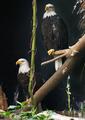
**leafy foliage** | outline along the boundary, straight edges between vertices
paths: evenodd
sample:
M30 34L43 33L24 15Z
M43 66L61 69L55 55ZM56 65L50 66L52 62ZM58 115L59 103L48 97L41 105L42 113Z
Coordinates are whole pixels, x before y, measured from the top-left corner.
M25 106L21 107L21 109L19 105L17 106L9 106L7 111L1 111L0 114L0 118L7 118L7 120L53 120L51 119L50 118L52 114L52 111L48 110L45 112L39 113L37 114L34 108L34 112L33 110L27 111L23 111L23 108L27 107ZM22 106L21 103L20 104Z

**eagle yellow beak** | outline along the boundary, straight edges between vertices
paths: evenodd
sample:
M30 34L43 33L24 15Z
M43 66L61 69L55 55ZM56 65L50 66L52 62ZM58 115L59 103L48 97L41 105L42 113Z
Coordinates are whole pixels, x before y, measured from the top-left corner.
M20 61L16 61L16 65L19 65L23 63Z

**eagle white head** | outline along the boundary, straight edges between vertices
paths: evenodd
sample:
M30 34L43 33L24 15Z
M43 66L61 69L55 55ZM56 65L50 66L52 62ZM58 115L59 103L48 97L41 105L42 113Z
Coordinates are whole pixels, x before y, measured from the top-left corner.
M23 73L23 74L29 72L30 70L29 64L27 60L23 58L21 58L16 61L16 65L20 65L19 66L18 74Z
M55 8L53 4L48 3L48 4L45 5L45 12L43 16L43 19L47 18L45 17L50 17L56 15Z
M49 11L48 12L52 10L53 12L54 10L55 9L53 4L48 3L48 4L45 5L45 11Z

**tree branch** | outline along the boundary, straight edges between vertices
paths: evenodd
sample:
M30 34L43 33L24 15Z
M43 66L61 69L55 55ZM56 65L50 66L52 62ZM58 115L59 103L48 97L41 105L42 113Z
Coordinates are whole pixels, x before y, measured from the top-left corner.
M66 53L63 54L58 56L54 58L47 61L41 63L41 66L45 65L49 63L51 63L57 60L58 59L59 59L66 56Z
M46 84L44 84L40 87L41 88L37 90L33 96L36 104L37 104L42 101L45 96L52 90L56 87L61 80L65 80L63 79L66 78L70 72L71 72L73 67L74 67L75 63L79 61L81 59L82 59L83 54L84 56L85 48L85 35L81 38L80 38L78 42L69 48L72 50L67 49L69 50L67 51L68 53L68 58L65 62L59 69L59 70L54 73L45 83ZM75 54L76 52L73 51L79 51L77 52L79 54ZM31 102L29 98L28 102L29 104L29 100Z
M41 66L45 65L49 63L51 63L61 58L65 57L74 56L74 54L77 54L79 52L74 49L73 50L71 46L69 46L69 49L60 50L52 52L53 57L55 55L56 55L58 56L54 58L41 63ZM50 55L51 55L51 54L50 53Z

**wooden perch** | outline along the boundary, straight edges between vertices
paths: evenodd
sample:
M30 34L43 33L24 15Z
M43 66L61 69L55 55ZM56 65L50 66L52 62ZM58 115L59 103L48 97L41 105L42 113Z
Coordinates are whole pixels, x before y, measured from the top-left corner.
M7 102L6 96L2 89L1 85L0 88L0 109L5 110L7 110L8 105Z
M58 56L54 58L41 63L41 66L45 65L49 63L51 63L61 58L65 57L74 56L74 54L78 53L79 52L73 49L71 49L73 48L69 46L69 49L67 49L55 51L52 52L52 55L56 55ZM50 53L50 55L51 55L51 54Z
M52 59L41 63L41 67L42 66L55 61L58 59L66 56L66 52L65 54L60 55Z
M67 49L55 51L54 49L50 49L48 52L49 55L52 55L50 54L55 55L60 55L66 53Z
M70 49L67 50L67 55L68 57L64 64L60 67L58 71L53 74L45 83L46 84L44 84L40 87L41 88L37 90L33 96L36 104L37 104L42 101L45 96L52 90L56 87L61 80L65 80L63 79L66 78L70 72L71 72L73 67L74 67L75 63L79 61L82 57L84 55L85 49L85 35L81 38L80 38L78 42L72 46L71 45ZM29 98L28 103L31 102ZM77 53L79 54L76 54Z

